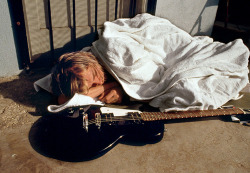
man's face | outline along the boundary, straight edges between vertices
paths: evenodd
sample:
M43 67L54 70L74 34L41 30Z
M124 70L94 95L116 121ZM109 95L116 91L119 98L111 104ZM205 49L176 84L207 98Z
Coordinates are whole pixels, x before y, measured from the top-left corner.
M98 85L102 85L104 82L104 76L103 72L102 75L100 70L100 73L101 77L103 74L103 79L98 78L98 76L93 74L96 74L94 73L94 69L91 67L90 67L84 72L83 76L86 80L88 84L88 88L94 87ZM98 71L99 73L99 70Z

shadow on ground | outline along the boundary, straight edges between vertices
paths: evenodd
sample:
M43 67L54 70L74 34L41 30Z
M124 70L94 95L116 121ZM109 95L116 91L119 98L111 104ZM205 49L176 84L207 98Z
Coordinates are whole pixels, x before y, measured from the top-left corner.
M33 83L37 80L45 76L50 73L50 70L45 68L41 68L43 69L34 69L28 73L24 71L17 76L7 77L1 79L0 84L0 94L2 95L3 99L10 99L15 102L13 103L19 104L24 106L35 107L36 112L28 112L34 115L41 115L46 112L47 108L46 108L50 103L54 103L55 102L55 98L49 93L45 91L42 91L36 92L33 86Z

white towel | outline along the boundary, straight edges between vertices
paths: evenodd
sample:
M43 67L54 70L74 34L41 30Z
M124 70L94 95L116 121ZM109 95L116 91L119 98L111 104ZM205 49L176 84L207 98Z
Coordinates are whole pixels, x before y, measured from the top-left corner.
M70 100L63 104L59 105L49 105L48 107L48 111L53 113L57 113L65 110L69 108L77 107L81 107L85 109L86 110L88 109L90 105L96 105L103 106L104 104L96 99L91 98L91 97L76 93Z
M52 74L50 74L38 80L33 84L36 91L38 92L40 89L44 89L44 90L49 92L52 93L51 83L52 79Z
M138 100L151 100L150 104L155 107L159 107L162 111L177 110L200 109L216 109L231 99L237 97L239 93L248 83L248 64L249 50L240 39L234 41L227 44L215 42L209 37L193 37L184 31L178 28L165 19L146 14L141 14L131 19L119 19L113 22L105 22L104 27L104 31L100 35L99 40L93 43L92 51L103 63L109 71L121 84L128 95Z

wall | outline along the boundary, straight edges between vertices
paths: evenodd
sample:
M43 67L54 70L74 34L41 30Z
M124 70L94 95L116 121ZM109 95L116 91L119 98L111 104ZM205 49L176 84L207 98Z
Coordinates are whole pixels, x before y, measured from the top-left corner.
M192 35L206 35L210 36L211 35L214 22L216 15L219 0L157 0L156 10L155 15L160 17L167 18L169 21L187 32Z
M0 0L0 48L0 77L8 76L20 73L17 57L16 49L13 34L13 30L11 22L9 9L8 6L7 0Z
M211 34L214 21L216 15L218 0L188 0L190 1L182 0L158 0L156 8L156 15L167 18L174 24L188 32L193 35L209 35ZM14 40L13 33L13 29L10 18L10 14L8 6L7 0L0 0L0 39L0 77L13 75L20 73L18 62L17 53Z

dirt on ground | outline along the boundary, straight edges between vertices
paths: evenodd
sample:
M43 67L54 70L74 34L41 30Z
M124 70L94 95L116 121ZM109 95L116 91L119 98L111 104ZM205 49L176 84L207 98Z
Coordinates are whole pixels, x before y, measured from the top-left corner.
M46 106L50 103L52 98L51 95L45 92L38 92L34 91L33 82L43 77L50 72L48 69L38 69L30 72L29 73L23 72L21 74L9 77L4 77L0 78L0 130L8 128L17 128L22 125L27 124L32 124L38 117L36 116L41 116L44 111L46 111Z

